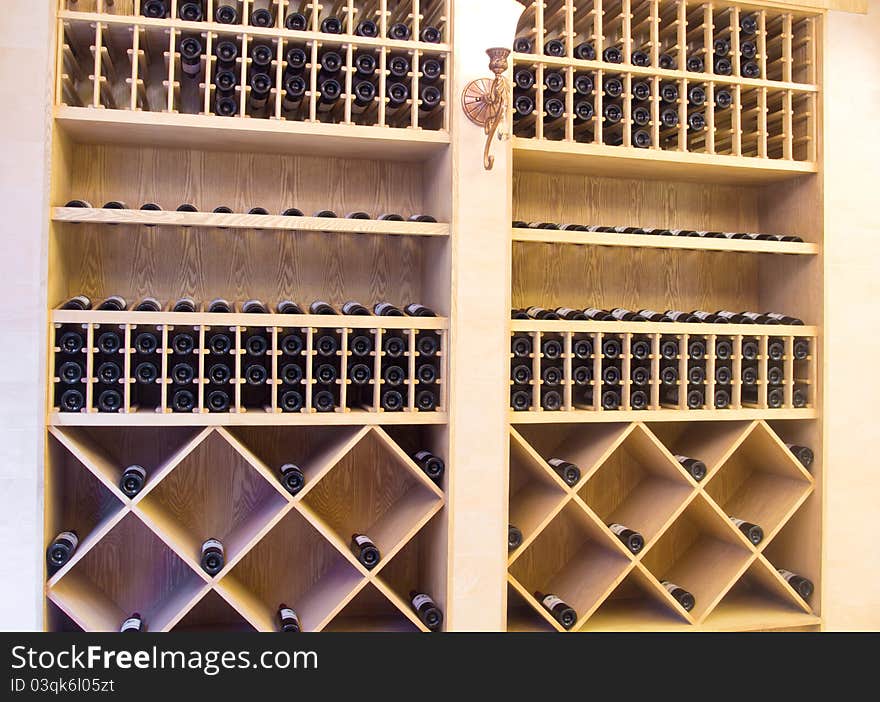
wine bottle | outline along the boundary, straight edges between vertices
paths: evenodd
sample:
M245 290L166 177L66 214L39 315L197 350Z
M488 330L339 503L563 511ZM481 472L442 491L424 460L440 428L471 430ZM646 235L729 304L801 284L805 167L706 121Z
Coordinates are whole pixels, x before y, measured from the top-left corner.
M439 59L429 58L422 61L421 65L422 81L428 83L434 83L440 79L443 75L443 64ZM532 77L532 86L534 83L534 77Z
M184 75L191 77L198 76L201 68L201 57L203 50L202 42L197 37L186 37L180 43L181 67Z
M695 607L695 598L691 593L677 585L667 580L662 580L661 584L682 607L686 611L690 612Z
M155 383L159 375L159 370L155 363L147 362L140 362L135 368L135 381L139 384L146 385Z
M440 29L434 26L426 26L420 31L419 38L423 42L433 44L439 44L442 40L442 33Z
M687 71L692 72L700 73L704 72L705 67L704 62L702 58L698 56L690 56L686 58L685 66Z
M749 60L755 59L757 55L757 46L756 42L749 40L741 40L740 45L740 54L742 58Z
M623 54L620 48L614 46L604 48L602 55L603 61L607 63L620 64L623 60Z
M715 409L726 409L730 406L731 400L731 395L729 390L724 388L716 388L714 395Z
M355 35L358 36L370 38L377 38L379 34L379 28L377 23L368 19L366 19L359 22L355 29Z
M318 84L320 96L319 94L317 111L320 113L330 112L337 104L342 94L342 85L338 80L331 78L323 80Z
M528 385L532 379L532 370L530 365L526 364L518 364L512 368L511 377L514 383L518 385Z
M642 390L634 389L631 394L630 399L631 410L638 411L646 410L649 403L649 398L646 392Z
M688 127L691 132L699 132L705 129L706 125L705 116L699 112L694 112L688 115Z
M145 631L144 623L141 614L137 612L133 612L129 617L124 620L119 629L120 633L136 633Z
M553 338L543 340L541 348L543 356L548 359L554 360L561 359L563 352L563 346L561 340Z
M718 75L728 76L732 75L733 69L731 60L726 56L722 56L716 55L713 62L714 72Z
M679 89L677 84L672 82L666 82L661 84L660 89L660 97L663 102L669 104L673 104L677 102L679 98Z
M508 550L511 551L522 545L523 541L523 535L520 529L513 525L509 524L508 527Z
M555 366L548 366L543 369L541 375L542 381L545 386L557 386L561 384L564 377L562 369Z
M629 550L634 554L638 554L644 546L644 537L639 533L621 524L614 523L607 526Z
M267 8L259 8L253 10L251 14L250 23L253 26L265 28L273 26L274 22L274 17L271 9Z
M693 477L695 481L700 482L706 477L707 469L705 463L697 459L692 458L680 455L676 455L675 458L688 472Z
M436 411L439 399L435 391L429 388L418 391L415 398L415 405L418 410L422 412L432 412Z
M296 31L305 31L308 26L308 20L304 14L297 12L290 12L285 18L284 24L287 30Z
M586 360L592 357L593 351L593 345L590 338L575 338L572 343L572 352L576 359Z
M716 340L715 352L716 359L724 361L732 359L733 353L733 345L731 341L723 339Z
M616 99L622 96L624 87L622 82L619 78L611 77L605 80L603 84L603 90L606 96L613 99Z
M787 444L785 445L804 467L809 469L812 465L814 461L814 455L813 450L805 446L794 444Z
M441 630L443 619L443 614L431 597L427 594L414 591L410 591L410 601L414 610L426 628L433 632Z
M343 30L342 22L338 18L330 16L321 21L320 30L321 32L329 34L341 34Z
M647 386L650 380L650 370L644 366L635 366L631 372L631 379L633 384L639 387Z
M583 42L574 47L574 57L579 60L584 60L591 61L596 60L597 55L593 44L589 42Z
M238 23L239 19L238 11L236 5L226 2L218 5L215 11L215 19L218 23L225 24L233 24Z
M280 471L282 484L289 493L294 496L298 494L303 488L305 484L305 476L302 470L296 464L288 463L281 466Z
M640 322L647 321L637 313L631 311L624 308L615 308L610 311L611 316L618 321L633 321Z
M146 471L141 465L131 465L124 470L120 483L120 488L124 494L130 498L134 497L143 489L146 479Z
M68 562L75 552L79 544L79 538L77 532L73 530L68 530L60 533L54 538L47 550L47 563L50 569L58 569L64 566Z
M280 632L301 632L301 627L297 613L292 609L283 603L279 605L278 614L278 626Z
M747 537L752 544L756 546L762 542L764 537L764 533L761 527L755 524L734 517L730 517L730 521Z
M749 60L746 60L741 62L740 70L743 77L754 79L760 78L760 68L757 62Z
M284 94L282 98L282 109L286 112L295 112L301 105L307 89L307 84L303 77L298 75L293 75L285 78L284 83ZM303 216L301 215L286 215L289 216Z
M718 365L715 370L715 382L720 385L730 385L732 378L732 372L729 366L724 366Z
M705 358L707 349L706 342L701 339L690 339L688 343L688 355L691 360L701 360Z
M577 622L578 616L575 610L557 596L552 594L542 594L539 590L533 594L538 601L559 623L564 629L569 630L573 628Z
M179 413L192 412L195 408L196 401L193 393L188 390L177 390L172 397L172 410Z
M84 371L82 366L79 363L68 361L60 365L58 373L59 380L66 384L75 384L81 382Z
M415 462L429 478L439 483L443 476L445 471L445 464L443 460L428 450L423 449L415 453L412 457Z
M200 558L200 564L203 570L208 574L213 576L219 573L225 565L225 550L221 541L213 537L208 539L201 545Z
M263 111L267 105L273 83L271 78L267 73L252 73L250 81L250 94L248 96L250 111L258 113ZM255 214L253 211L248 214Z
M602 380L603 384L612 386L620 384L621 378L621 370L616 366L610 365L612 366L605 366L602 370Z
M777 386L782 384L784 376L782 368L775 366L770 366L768 369L768 376L767 381L769 385Z
M98 382L111 385L119 382L122 374L122 369L118 363L108 361L101 363L98 367L96 374Z
M519 53L532 53L533 49L533 45L532 40L526 37L517 37L514 41L514 52Z
M532 396L531 391L519 390L515 390L511 396L511 405L514 411L527 411L531 408Z
M771 323L775 322L784 325L801 326L805 325L802 319L788 315L773 312L769 312L760 316L765 320L761 323Z
M166 4L166 0L144 0L142 3L142 14L146 17L156 19L165 19L168 15L168 7Z
M757 34L758 28L758 22L755 15L742 15L740 18L740 29L742 34L748 36L753 36Z
M530 336L519 335L512 338L511 351L515 358L526 358L531 355L533 349L532 340Z
M97 311L125 311L127 308L127 303L125 299L118 295L114 295L107 298L97 307Z
M573 487L581 480L581 472L578 466L574 464L564 460L556 458L551 458L547 462L568 486Z
M401 317L405 315L398 307L388 302L379 302L374 305L373 312L375 316L396 317Z
M651 64L651 59L649 53L640 49L637 49L631 53L631 63L636 66L643 67L649 67Z
M552 39L544 43L544 51L545 55L555 57L564 57L566 52L566 47L564 41L557 39Z
M190 1L181 3L178 13L180 19L188 21L199 22L204 20L203 8L201 2L194 2Z
M305 68L308 62L308 56L305 50L299 47L293 47L288 50L285 56L286 67L284 72L289 75L301 74Z
M537 306L527 308L526 313L531 319L540 320L558 320L559 316L552 310Z
M674 310L667 310L664 314L671 322L680 323L699 323L703 321L700 317L694 314L686 312ZM677 354L677 345L676 347L676 356Z
M620 340L616 338L603 338L602 343L602 354L605 359L616 359L621 356L622 348Z
M659 55L659 68L666 70L675 70L677 66L677 62L675 58L668 54L664 53Z
M318 300L311 303L309 307L309 314L314 315L337 315L337 310L325 301Z
M280 404L283 411L289 413L301 411L304 405L304 399L301 393L295 390L288 390L283 392L280 399Z
M368 570L372 570L380 562L380 554L379 550L371 539L365 535L356 533L352 535L351 544L352 551L362 565Z
M437 316L435 312L430 308L424 305L417 303L410 303L403 309L407 316L425 318L432 318Z
M400 23L393 23L388 29L388 38L399 41L408 41L411 37L411 30L406 24Z
M549 411L558 411L562 410L563 400L561 393L555 390L542 391L541 400L541 405L544 410Z
M62 304L58 309L66 310L86 311L92 309L92 302L87 296L79 295L69 299Z
M798 594L802 598L806 600L810 598L814 591L814 585L809 579L784 569L778 569L778 572Z

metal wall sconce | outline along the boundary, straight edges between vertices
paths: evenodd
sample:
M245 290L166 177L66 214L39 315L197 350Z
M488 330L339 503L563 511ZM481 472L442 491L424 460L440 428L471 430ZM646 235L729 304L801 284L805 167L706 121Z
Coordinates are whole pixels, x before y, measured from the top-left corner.
M504 75L507 70L511 49L497 46L488 49L489 67L495 78L481 78L470 82L465 88L462 95L462 107L469 120L484 129L486 136L484 155L484 169L493 170L495 159L490 153L492 142L509 112L510 98L512 87ZM491 44L511 44L519 21L525 7L516 0L496 0L498 12L484 29L484 34Z

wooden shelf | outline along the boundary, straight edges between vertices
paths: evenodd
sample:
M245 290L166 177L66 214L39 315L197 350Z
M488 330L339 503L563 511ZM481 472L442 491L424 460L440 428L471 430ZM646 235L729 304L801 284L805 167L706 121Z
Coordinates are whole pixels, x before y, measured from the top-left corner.
M817 255L820 250L818 245L809 243L781 242L757 240L724 239L608 233L533 229L516 227L513 231L512 238L514 242L537 243L554 243L616 247L652 248L720 252L795 255Z
M425 161L448 149L449 137L446 132L414 129L250 119L200 115L124 111L62 105L55 108L55 121L74 142L89 144L114 144L198 148L227 151L241 151L323 156L344 156L354 159L387 159L391 156L398 161Z
M747 158L717 154L709 154L656 150L649 150L581 143L572 144L552 141L513 137L515 168L542 173L565 174L585 174L615 177L634 177L665 180L670 179L688 182L755 184L769 183L819 172L818 163L762 158Z
M151 412L120 414L49 412L47 422L50 426L67 427L164 427L275 426L358 426L409 425L445 425L448 421L448 414L444 412L403 412L399 413L355 411L347 413L310 414L279 414L250 412L237 414L162 414Z
M681 422L685 417L688 421L699 422L732 421L737 422L760 419L783 420L811 420L819 417L820 413L814 409L781 409L777 410L757 409L722 410L689 410L665 409L656 411L604 411L576 410L568 412L521 412L509 411L509 421L513 424L582 424L598 422L613 423L642 422Z
M313 232L441 237L449 235L449 225L441 223L400 222L379 220L362 220L342 218L334 219L314 217L291 217L280 215L227 214L202 212L196 213L172 211L118 210L96 208L92 209L57 207L53 209L53 221L100 224L122 224L142 226L197 227L211 228L292 231L309 231Z

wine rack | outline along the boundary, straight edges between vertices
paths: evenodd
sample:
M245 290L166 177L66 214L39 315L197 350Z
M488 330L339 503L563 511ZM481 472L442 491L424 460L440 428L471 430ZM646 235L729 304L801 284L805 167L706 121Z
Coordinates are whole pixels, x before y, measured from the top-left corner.
M528 3L517 33L520 41L514 56L515 83L514 100L514 148L518 159L530 167L551 161L562 168L583 169L572 155L610 157L598 167L625 175L645 159L685 163L721 170L728 168L732 177L757 177L737 167L740 158L757 159L756 168L792 172L815 172L817 160L818 56L819 17L815 13L732 3L717 4L688 0L594 0L584 3L560 0Z
M776 538L816 509L815 478L796 459L765 420L698 426L681 421L680 425L616 424L550 428L523 426L511 429L511 521L523 532L523 542L509 556L509 630L516 631L563 630L534 597L535 590L555 592L577 611L578 621L573 631L719 629L726 630L749 629L755 621L765 628L807 626L819 621L813 613L814 599L804 600L779 574L776 568L804 568L806 564L784 536L777 545ZM640 531L646 541L643 549L634 556L605 525L620 522ZM573 487L563 482L546 461L556 456L580 465L582 476ZM698 484L670 453L674 451L705 460L707 476ZM756 547L730 522L731 515L764 525L764 540ZM695 605L689 612L660 584L667 579L694 593Z
M558 415L571 413L573 422L586 411L614 421L623 415L637 417L639 413L730 413L743 416L756 412L780 412L786 416L815 416L811 387L815 387L817 372L814 353L817 333L816 328L779 326L646 323L579 322L516 320L512 323L511 409L517 414L513 421L529 421L532 412L536 421L566 421Z
M229 414L258 414L247 422L284 423L278 415L327 413L352 414L347 423L363 423L362 413L398 412L405 422L420 423L416 415L427 416L429 422L442 422L445 410L444 356L445 320L397 317L334 317L330 326L326 316L270 315L235 314L160 312L87 312L57 309L54 314L52 417L59 424L87 423L95 419L122 423L126 416L106 420L106 415L131 415L135 423L177 421L188 414L187 423L230 423ZM64 376L71 363L80 369L72 383ZM71 405L64 401L71 389L84 403ZM101 400L103 392L118 398L108 405ZM113 371L109 380L102 377L105 369ZM400 377L392 377L388 367L394 368ZM67 341L77 348L71 354Z
M49 528L76 527L82 540L73 558L49 578L47 592L59 629L114 632L131 611L140 611L149 631L207 630L274 631L279 602L297 608L304 630L426 630L407 602L410 589L427 590L441 603L443 569L433 566L445 494L380 427L302 429L294 427L189 428L51 428L48 471L58 511L49 512ZM367 571L350 552L347 532L358 529L369 532L383 555L377 568ZM201 541L212 536L225 542L226 567L212 578L198 566ZM120 464L137 460L148 470L145 488L132 499L119 490ZM293 497L281 486L278 461L297 460L306 477L303 490ZM370 499L380 489L382 500Z
M728 2L597 0L585 4L563 1L525 3L513 59L513 99L536 111L512 116L513 189L510 306L515 312L536 305L545 309L720 310L787 311L804 326L515 319L509 323L509 523L523 533L523 543L508 553L508 631L565 630L536 596L557 595L578 614L572 631L751 630L815 627L821 622L822 422L822 190L820 129L822 15L809 9ZM753 18L756 68L742 66L744 18ZM608 528L615 523L642 534L644 546L636 555ZM803 599L776 569L799 573L816 585L811 598ZM580 468L580 480L569 486L548 463L550 458L570 462ZM763 527L765 539L755 546L730 520L731 516ZM809 446L817 456L808 471L784 444ZM675 456L701 460L708 474L698 482ZM730 72L713 60L718 40L730 43ZM664 580L694 595L695 607L685 611ZM620 112L609 123L604 112L609 103ZM688 124L696 112L704 124ZM717 104L726 92L731 104Z

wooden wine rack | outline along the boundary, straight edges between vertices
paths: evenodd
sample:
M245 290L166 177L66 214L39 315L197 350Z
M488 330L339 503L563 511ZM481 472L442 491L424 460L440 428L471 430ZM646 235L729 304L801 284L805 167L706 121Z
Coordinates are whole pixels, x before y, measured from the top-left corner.
M52 527L75 526L84 537L73 558L47 581L48 598L66 618L85 631L113 631L132 610L141 612L151 631L198 629L274 631L279 601L298 608L304 630L426 630L407 602L410 589L436 589L442 586L443 570L419 564L440 526L437 515L446 501L443 493L380 427L244 429L170 429L105 427L101 428L51 428L49 478L56 495L47 520ZM367 529L383 555L380 565L368 572L349 551L350 532ZM293 444L307 479L304 489L292 498L280 484L276 463L288 459ZM217 576L208 576L197 564L201 541L212 536L224 540L227 564ZM120 491L121 462L143 464L150 476L144 490L131 500ZM382 501L362 498L381 489Z
M495 0L341 0L337 2L238 0L240 23L228 26L211 20L217 0L205 0L206 22L179 20L175 0L166 19L145 18L132 0L59 0L57 8L47 276L45 546L63 529L76 529L81 542L71 562L44 580L46 629L112 631L134 610L143 613L148 630L273 630L279 603L295 607L307 631L424 631L408 602L410 590L426 590L444 612L446 630L551 631L560 627L535 599L535 591L557 593L578 611L577 631L813 629L822 623L822 537L824 486L823 333L822 12L792 3L709 0L525 1L519 34L535 41L534 53L514 53L510 67L534 70L539 111L547 73L561 72L566 115L556 126L508 120L509 139L491 140L495 170L483 170L484 131L468 123L458 104L467 83L486 74L482 31L493 18ZM797 326L510 321L510 310L529 306L777 311L805 321ZM143 326L158 334L163 351L181 326L196 337L195 411L170 412L168 353L160 353L155 406L140 406L132 381L132 343ZM598 350L608 335L620 340L623 404L615 411L579 402L572 344L587 337ZM574 80L581 73L622 80L621 144L609 138L599 119L576 129ZM687 410L683 392L668 402L658 377L661 343L675 338L679 376L691 366L683 350L694 337L706 343L705 406ZM58 412L56 333L71 327L84 335L85 412ZM437 318L282 315L274 311L282 301L425 303ZM206 412L204 341L218 325L235 337L229 412ZM122 411L95 412L96 338L108 330L121 338ZM801 237L794 242L512 228L511 221L777 234ZM387 333L406 337L406 405L401 412L381 411L381 341ZM314 339L329 331L340 341L334 412L313 411ZM269 335L267 400L254 407L243 396L241 343L254 328ZM302 334L303 411L280 411L279 341L290 331ZM219 40L237 44L236 116L214 115L213 76ZM373 341L371 402L349 402L347 341L363 332ZM343 55L344 100L331 114L320 111L318 56L328 46ZM280 108L287 50L294 45L307 51L307 98L296 115ZM417 412L418 338L437 334L437 408ZM265 114L249 108L249 46L271 46L273 86ZM560 411L542 411L541 341L552 336L562 342ZM352 108L353 59L362 50L378 59L376 106L363 115ZM161 300L161 313L58 310L73 295ZM531 338L529 408L511 409L511 338ZM707 110L700 138L687 133L687 90L702 85L710 106L721 89L732 95L731 108ZM737 23L746 14L756 15L759 78L740 76ZM637 149L631 138L633 85L650 84L651 144ZM648 408L632 409L632 343L650 341ZM410 101L403 110L388 110L389 61L400 54L411 60ZM429 114L418 109L425 60L441 61L442 104ZM719 340L732 342L730 407L713 407ZM383 555L373 572L360 567L347 544L354 531L370 534ZM198 567L199 545L210 536L225 543L228 564L213 578ZM745 399L741 383L743 345L757 340L757 402ZM229 315L169 311L184 295L200 302L222 297L236 306ZM198 78L185 83L178 42L191 35L203 42ZM668 134L659 128L661 85L676 84L679 125ZM391 23L401 21L417 35L429 23L443 33L440 44L386 38ZM147 469L146 488L131 500L118 487L122 470L133 463ZM606 527L616 520L641 531L647 545L631 555ZM446 475L435 485L411 459L422 448L446 460ZM711 43L717 36L732 40L733 75L714 73ZM294 498L283 489L278 471L288 461L303 467L307 487ZM816 584L815 594L805 602L775 569L795 570ZM554 456L577 463L583 478L571 488L548 466ZM686 613L660 583L667 578L692 591L698 604ZM762 525L766 538L755 547L728 520L733 515ZM673 456L686 454L706 462L709 475L697 484ZM523 530L523 545L508 554L503 546L504 520ZM770 367L781 371L782 406L769 408ZM816 457L807 471L784 444L809 445ZM285 30L282 18L293 9L307 14L306 31ZM273 27L249 25L251 9L273 9ZM379 25L378 38L356 37L353 29L366 17ZM320 33L321 21L334 13L343 21L343 35ZM240 304L255 298L270 305L268 315L243 314ZM683 71L681 61L692 54L708 59L703 73ZM592 40L599 61L575 59L575 46ZM543 55L544 40L559 38L564 56ZM621 65L600 60L610 45L624 51ZM651 65L633 66L630 52L645 46ZM595 384L605 360L596 352L587 361ZM672 52L680 67L659 69L659 54ZM606 99L598 89L589 97L598 116ZM784 342L782 359L767 359L776 339ZM794 344L806 340L810 351L796 360Z
M692 176L706 172L724 173L727 178L756 179L754 170L767 176L816 171L818 158L818 19L816 12L693 0L559 0L528 3L517 35L533 41L533 52L514 54L514 65L534 71L535 87L527 92L534 97L536 110L533 116L514 122L514 146L517 162L529 170L551 167L569 170L583 168L584 156L603 156L593 162L589 172L624 175L665 169L670 178L677 178L673 163ZM746 16L755 18L757 29L751 40L757 52L753 62L760 75L748 78L741 72L740 20ZM546 75L559 74L564 83L556 93L566 105L563 118L545 123ZM637 104L648 109L649 121L640 128L648 137L636 158L629 149L635 148L633 112ZM713 61L713 44L717 39L730 42L730 74L720 74ZM564 42L564 56L545 56L544 42L554 39ZM591 43L597 60L575 59L575 49L584 42ZM622 119L613 124L603 118L605 105L619 104ZM696 85L705 92L705 104L689 106L688 91ZM574 106L583 99L593 105L591 118L579 120ZM611 47L621 50L622 63L607 63L602 51ZM622 95L609 94L603 89L608 79L621 81ZM577 92L576 76L590 76L592 91ZM695 111L703 115L704 127L689 129L688 118ZM684 70L687 58L702 59L703 71ZM673 108L677 123L667 125L660 117L665 108ZM632 54L643 49L648 65L633 65ZM663 85L679 89L673 100L661 98ZM648 95L634 103L634 85L648 90ZM672 59L675 68L660 68L662 54ZM731 103L716 104L716 95L724 90ZM748 168L742 158L757 159Z
M527 2L517 35L533 40L533 53L514 53L513 66L535 71L536 119L513 121L513 220L712 232L752 232L798 236L804 243L600 232L517 226L512 230L511 307L741 310L781 311L805 320L807 326L778 326L512 320L510 338L527 337L531 350L510 365L528 364L528 383L510 388L526 392L528 407L510 408L509 520L525 537L508 558L508 631L564 630L534 597L536 592L557 594L578 612L574 631L715 630L789 629L815 626L821 622L822 420L822 184L819 130L821 16L811 9L720 2L605 0L583 2ZM745 78L739 72L739 21L748 14L756 16L759 78ZM637 81L649 84L650 144L638 149L632 142L632 88ZM687 409L688 340L705 343L703 405ZM622 128L603 129L603 82L608 76L622 81ZM543 120L546 74L562 74L565 117L549 126ZM756 397L746 403L741 382L743 340L758 343ZM700 84L707 94L706 126L698 136L688 130L688 87ZM661 84L677 85L678 127L663 134L659 121ZM620 370L620 407L602 409L602 370L609 364ZM731 40L732 76L717 75L712 67L712 42L720 37ZM806 602L778 574L777 567L799 572L814 581L816 593ZM634 556L609 529L616 522L643 533L646 546ZM645 409L633 409L631 370L639 364L649 372ZM727 364L732 378L727 408L714 407L717 365ZM755 548L729 520L731 516L764 525L765 539ZM570 488L547 463L555 457L580 467L581 480ZM696 607L687 613L660 583L669 580L695 595ZM702 459L709 474L697 484L673 455ZM777 408L768 406L768 370L775 362L783 400ZM817 459L807 472L784 443L809 445ZM577 99L592 100L594 119L576 124L573 105ZM676 364L679 385L665 387L658 376L662 364ZM588 74L596 87L590 96L576 96L575 77ZM545 339L556 339L564 350L559 358L545 359L541 346ZM623 350L617 359L602 358L602 341L611 336ZM560 411L544 411L541 400L548 389L560 393ZM598 60L577 60L573 51L582 42L592 42ZM553 38L564 42L564 56L544 56L544 43ZM609 65L601 56L608 45L622 49L623 63ZM675 359L661 359L660 343L672 339L680 346ZM705 73L684 71L685 56L704 58ZM785 353L768 366L768 342L781 340ZM795 362L791 349L798 338L809 343L808 355ZM712 108L719 89L731 92L731 108ZM649 342L650 354L636 361L631 352L636 340ZM731 342L732 357L719 361L714 350L720 340ZM592 355L577 359L573 343L588 339ZM649 66L632 65L632 50L645 48ZM658 68L661 52L673 55L677 69ZM548 366L557 368L550 386L541 379Z

